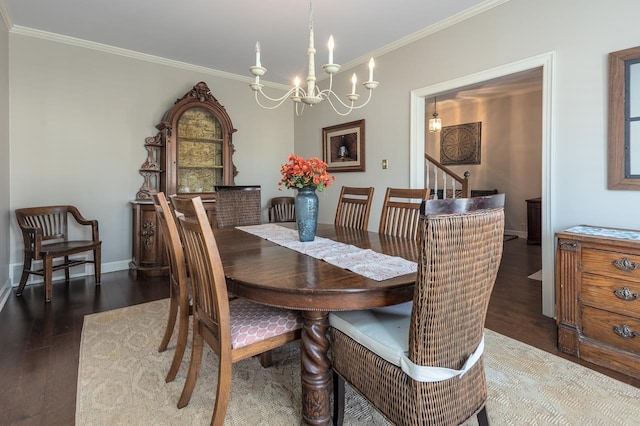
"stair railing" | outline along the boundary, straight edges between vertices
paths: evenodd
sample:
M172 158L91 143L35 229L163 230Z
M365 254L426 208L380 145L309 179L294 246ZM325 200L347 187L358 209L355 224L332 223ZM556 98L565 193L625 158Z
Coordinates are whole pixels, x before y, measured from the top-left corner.
M470 172L465 171L462 178L434 158L425 153L425 188L431 188L431 198L437 199L440 198L438 194L439 187L442 189L442 198L448 198L448 194L452 198L460 197L461 198L471 198Z

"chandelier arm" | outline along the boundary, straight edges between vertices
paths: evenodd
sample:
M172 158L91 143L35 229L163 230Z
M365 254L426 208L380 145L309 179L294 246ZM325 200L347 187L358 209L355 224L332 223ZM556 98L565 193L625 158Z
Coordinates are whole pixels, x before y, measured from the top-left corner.
M324 95L324 97L328 102L336 114L337 114L341 116L345 116L349 114L354 109L355 109L353 106L349 106L345 104L336 97L340 103L346 107L347 111L346 112L342 112L338 110L332 101L330 97Z
M372 96L372 90L368 90L369 94L367 100L363 104L355 106L354 103L356 101L351 101L351 105L344 103L338 96L335 92L326 89L322 91L321 90L320 95L325 99L327 99L332 106L334 111L338 112L335 107L331 99L331 95L344 107L349 109L349 111L359 109L367 105L370 100Z
M265 109L275 109L282 105L288 98L289 100L290 95L294 92L295 88L289 90L286 94L279 98L272 98L267 95L260 89L259 91L255 91L255 99L257 104L261 107ZM270 106L264 105L261 103L259 98L258 93L262 94L263 97L272 102L275 102L275 105Z

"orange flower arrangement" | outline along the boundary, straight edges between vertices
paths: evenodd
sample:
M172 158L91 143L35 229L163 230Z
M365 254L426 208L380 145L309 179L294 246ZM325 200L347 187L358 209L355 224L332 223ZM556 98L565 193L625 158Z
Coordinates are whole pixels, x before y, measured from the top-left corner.
M287 188L293 189L308 188L313 188L320 192L329 187L335 178L327 172L327 164L317 158L304 159L304 158L291 154L288 158L288 163L283 164L281 168L282 179L278 183L279 186L283 185Z

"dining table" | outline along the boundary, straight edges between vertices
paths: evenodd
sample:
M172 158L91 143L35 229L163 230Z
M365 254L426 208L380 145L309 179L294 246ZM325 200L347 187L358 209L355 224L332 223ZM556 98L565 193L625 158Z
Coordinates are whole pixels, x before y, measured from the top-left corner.
M301 360L301 425L331 425L331 405L332 377L330 355L330 343L327 333L329 326L328 316L331 311L356 310L394 305L412 300L417 273L410 273L380 281L373 279L277 244L255 235L233 227L216 229L215 235L227 280L229 290L239 296L264 304L301 311L303 318L300 348ZM418 245L416 241L360 230L326 224L318 224L316 236L416 262L418 257ZM279 225L295 229L295 223Z

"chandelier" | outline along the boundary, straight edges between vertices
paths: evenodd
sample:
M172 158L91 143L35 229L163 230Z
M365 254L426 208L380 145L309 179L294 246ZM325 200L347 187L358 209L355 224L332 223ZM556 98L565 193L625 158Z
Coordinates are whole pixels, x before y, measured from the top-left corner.
M260 43L256 42L256 65L249 67L250 71L255 77L255 81L249 85L255 93L255 98L258 105L265 109L274 109L280 106L289 98L294 102L296 115L299 116L303 113L305 105L313 106L326 99L335 112L343 117L354 110L364 107L370 101L373 89L377 87L379 82L373 80L373 69L375 64L372 57L369 62L369 71L368 80L362 84L368 91L368 96L366 102L356 105L360 95L356 93L357 76L354 72L351 80L352 86L351 93L347 94L348 103L343 102L332 89L333 75L339 72L341 65L333 63L334 38L330 36L328 44L329 53L327 62L322 68L329 76L329 87L322 90L316 85L315 66L315 55L312 5L310 1L309 16L309 46L307 50L308 58L308 70L306 90L300 86L300 79L295 77L293 87L280 98L273 98L264 93L260 79L267 71L260 63ZM268 101L269 105L261 104L260 95Z

